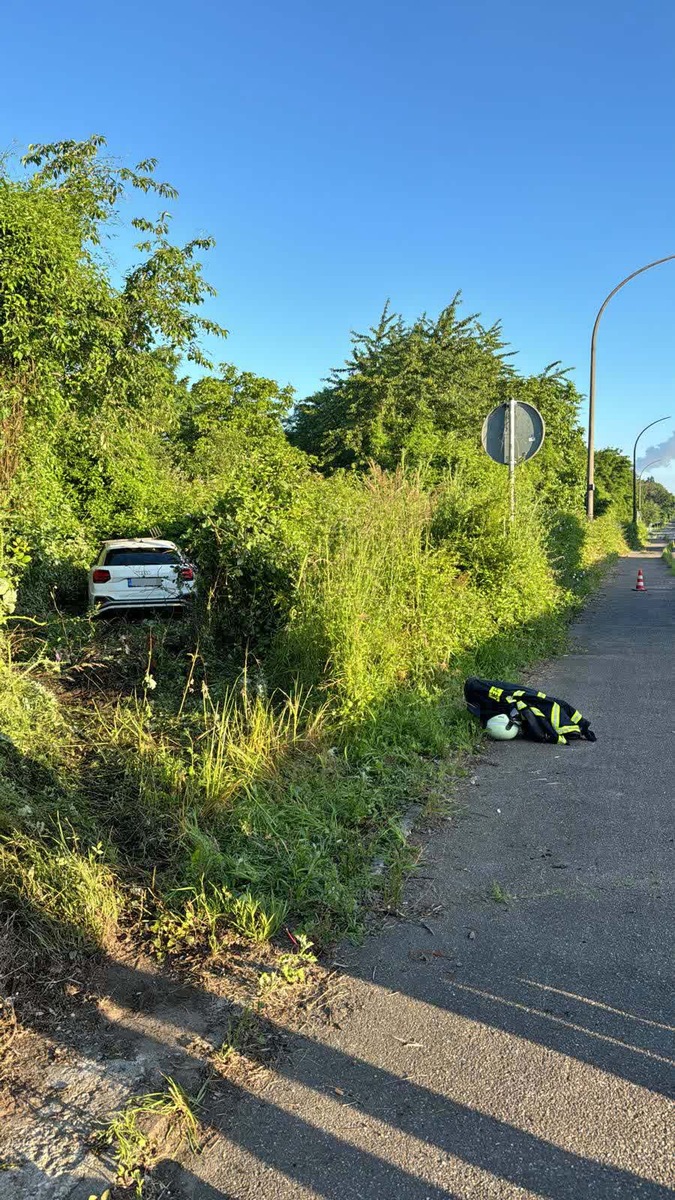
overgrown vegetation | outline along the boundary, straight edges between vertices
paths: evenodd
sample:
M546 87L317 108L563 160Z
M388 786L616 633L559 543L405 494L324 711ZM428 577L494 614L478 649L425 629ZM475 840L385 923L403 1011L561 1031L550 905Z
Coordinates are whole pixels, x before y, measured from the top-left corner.
M639 549L645 544L649 527L663 523L675 516L675 500L669 491L651 476L644 477L638 472L636 483L636 495L638 519L637 526L633 524L633 472L630 458L615 448L605 448L596 454L596 510L599 514L610 512L623 524L628 542L632 548Z
M121 922L147 936L161 956L192 940L217 951L224 928L259 942L290 926L302 947L360 931L364 902L393 905L408 861L396 817L413 800L439 808L454 751L471 750L477 737L460 704L462 678L470 671L503 676L563 645L566 622L608 561L624 548L625 472L612 450L599 459L602 515L589 529L582 512L584 457L576 389L556 363L538 376L520 377L511 362L500 330L461 316L457 296L440 316L408 323L387 311L318 394L296 404L291 389L224 364L214 372L200 348L200 335L225 333L201 312L210 294L198 259L210 240L171 244L169 216L151 214L152 197L173 198L149 159L132 171L108 159L102 139L31 148L22 169L5 165L0 193L0 901L29 958L110 944ZM104 536L149 534L154 529L179 541L199 568L197 600L189 617L104 624L86 617L85 572ZM510 394L537 404L547 423L543 452L518 471L518 520L509 524L505 474L481 452L479 433L486 413ZM137 261L122 275L110 267L109 237L130 194L139 197ZM649 493L655 512L669 514L674 498ZM195 381L184 374L187 359L203 372ZM304 967L288 959L286 984ZM375 857L392 868L375 878Z

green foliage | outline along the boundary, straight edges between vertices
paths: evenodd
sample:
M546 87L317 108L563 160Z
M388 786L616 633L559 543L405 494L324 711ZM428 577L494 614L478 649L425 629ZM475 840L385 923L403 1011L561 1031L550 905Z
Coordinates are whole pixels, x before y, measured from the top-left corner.
M18 914L24 944L46 955L55 955L81 947L89 950L103 947L116 928L121 909L120 890L109 866L102 862L103 846L99 844L82 853L75 839L68 841L63 833L57 838L41 840L27 834L16 833L0 841L0 903L4 909Z
M458 319L459 296L435 320L423 316L409 326L386 305L379 322L365 334L353 334L353 353L345 367L332 370L327 387L299 404L291 423L292 438L300 447L320 457L327 466L365 466L372 460L393 469L407 450L415 460L425 460L443 453L443 435L467 428L476 413L485 415L499 389L513 374L505 363L500 327L484 328L475 316Z
M317 962L312 950L312 943L306 935L301 933L298 938L296 951L279 955L275 963L275 970L268 972L261 972L258 982L259 991L265 994L276 990L281 987L290 987L305 984L307 976L307 967Z
M596 451L595 462L595 509L598 517L611 509L618 520L627 522L631 520L632 512L632 466L629 458L614 447Z
M129 191L173 198L173 188L155 180L152 159L131 170L105 156L105 140L97 136L86 141L32 147L22 163L36 172L18 178L5 166L0 184L0 478L10 531L29 542L33 561L28 589L31 600L48 601L41 575L58 584L61 565L85 565L98 538L116 531L145 533L150 522L170 520L185 509L179 501L185 482L171 463L165 437L177 424L184 388L177 375L180 354L205 365L199 335L225 332L197 311L212 292L202 276L198 254L211 246L210 239L195 239L180 247L169 242L167 213L152 222L141 216L133 221L144 237L137 247L139 258L118 284L99 248Z
M61 772L66 770L70 737L67 723L54 695L44 684L32 678L30 668L13 663L9 642L1 639L0 646L0 730L8 744L34 761Z
M662 524L671 519L675 514L675 498L662 484L650 477L644 477L638 480L638 506L641 518L648 526Z
M466 673L509 675L530 658L553 653L564 641L566 621L611 558L625 548L619 524L629 519L630 465L616 450L598 453L598 520L589 528L581 511L585 455L577 417L579 395L556 363L536 377L517 374L499 328L459 314L458 296L438 317L407 322L387 310L321 392L295 406L292 388L224 363L214 374L200 347L201 335L225 333L203 313L211 294L199 258L212 244L207 237L173 245L168 213L151 214L148 205L176 197L149 160L130 169L111 160L101 137L30 148L22 170L3 168L0 185L0 586L0 901L33 951L104 945L125 905L135 910L159 955L199 944L218 954L225 934L261 942L295 926L301 950L280 960L274 979L300 983L310 952L301 932L321 942L360 932L364 902L396 908L411 861L397 822L407 801L436 804L451 752L474 750L479 733L463 712L460 686ZM154 528L177 539L199 567L195 611L178 627L153 620L111 629L83 618L87 569L102 537L149 534ZM511 395L539 406L548 428L544 449L517 471L517 520L509 523L505 472L482 453L479 433L486 413ZM136 261L118 273L103 249L132 196L140 202ZM643 511L666 514L675 501L646 480ZM133 1144L140 1115L119 1117ZM185 379L185 360L205 368L201 379ZM383 878L372 875L375 858L387 864Z
M552 501L565 507L580 502L580 482L583 470L583 446L577 420L579 395L555 362L537 377L519 377L508 359L499 324L486 329L475 315L459 319L459 295L435 320L424 315L410 325L386 308L379 323L366 334L353 336L353 352L346 365L331 372L326 388L298 404L289 423L292 442L320 458L327 469L349 466L364 470L371 461L391 471L401 462L432 464L438 469L456 468L478 447L483 419L493 407L511 397L537 405L550 431L544 448L529 470Z
M279 433L279 423L287 414L292 404L293 394L291 387L280 388L275 381L256 376L250 372L243 372L228 364L221 364L219 377L204 376L193 385L182 404L179 429L176 435L176 442L182 449L194 452L199 443L208 476L232 468L226 454L224 463L218 450L212 451L211 441L232 426L240 434L273 436ZM233 448L231 439L226 439L225 448ZM236 459L242 456L237 452Z
M632 522L633 508L633 473L631 460L614 447L597 451L595 460L596 512L599 516L608 511L627 526ZM649 477L641 478L638 471L637 486L637 505L640 522L646 526L662 523L671 518L675 512L675 497L661 484ZM631 543L638 547L644 543L637 530L628 530Z
M254 790L256 782L272 777L285 756L303 746L311 746L319 735L325 709L310 704L308 698L299 691L290 696L276 695L269 701L245 674L235 686L227 689L221 701L215 704L204 687L203 731L199 737L199 750L194 755L194 798L201 812L210 814L227 809L238 792Z
M581 599L599 583L604 565L626 552L625 530L609 513L597 518L592 524L584 526L584 535L580 559L581 572L575 581L575 592Z
M190 549L199 565L205 616L211 634L222 643L240 650L251 644L260 650L283 621L293 599L293 583L312 533L316 513L322 510L323 481L313 474L310 460L289 445L281 422L291 400L291 390L280 388L273 382L223 365L220 377L206 377L195 384L183 401L178 429L172 442L175 459L189 482L181 488L183 514L169 527Z
M233 927L245 937L254 942L267 942L279 932L288 913L288 904L270 897L265 906L248 892L234 900L229 916Z
M505 906L507 906L512 897L510 895L498 881L493 881L490 891L490 898L496 903Z
M23 558L22 547L15 542L14 545L7 545L3 536L2 527L0 523L0 626L4 625L8 616L12 615L16 609L17 593L14 582L17 567L23 559L26 563L29 559L27 555Z
M243 1007L240 1013L231 1020L226 1037L221 1046L214 1054L214 1060L217 1066L225 1066L234 1055L238 1054L254 1058L266 1049L266 1039L262 1029L260 1017L248 1007Z
M176 1151L184 1144L191 1153L199 1153L199 1124L196 1114L206 1091L205 1086L196 1097L190 1097L181 1085L168 1076L166 1091L132 1097L121 1111L115 1113L107 1125L98 1134L94 1144L113 1147L117 1173L117 1183L124 1188L133 1187L136 1197L142 1197L146 1177L168 1144Z
M322 672L328 670L344 718L358 721L403 687L428 687L444 675L463 652L489 639L492 634L527 617L554 611L561 598L553 581L537 527L535 501L532 497L519 523L512 528L504 516L504 505L495 504L489 477L484 486L468 487L465 476L448 477L440 487L425 490L422 476L375 471L358 485L358 500L331 539L318 546L304 566L286 640L301 648L311 641L322 646L324 661L317 660ZM303 660L298 658L295 669L302 669Z

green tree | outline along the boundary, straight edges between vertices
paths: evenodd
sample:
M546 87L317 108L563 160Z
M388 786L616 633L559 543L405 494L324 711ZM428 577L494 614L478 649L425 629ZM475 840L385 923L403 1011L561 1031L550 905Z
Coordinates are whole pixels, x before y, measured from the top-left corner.
M617 448L609 447L597 451L595 457L595 510L598 516L610 510L621 521L630 521L632 514L632 498L633 474L630 459Z
M632 520L633 494L633 467L629 457L616 448L612 447L596 451L595 465L596 514L600 515L610 512L620 521L628 525ZM638 483L638 494L641 499L640 507L642 520L649 525L669 519L675 510L675 497L661 484L650 478Z
M252 428L259 422L279 436L283 435L281 422L287 415L293 402L293 389L289 386L281 387L276 381L257 376L251 372L241 371L229 364L221 364L219 377L204 376L192 385L182 404L177 442L192 452L203 438L208 440L219 435L226 426L234 421L238 427Z
M640 507L643 520L650 524L654 524L671 519L675 513L675 497L666 487L651 477L642 480L640 486Z
M471 457L471 448L479 446L482 424L490 409L512 397L535 404L543 414L549 434L542 454L527 469L559 506L578 506L582 500L583 444L578 423L579 394L556 362L538 376L522 377L515 371L498 323L486 328L475 315L459 319L459 299L458 295L435 320L424 315L409 325L386 307L379 323L364 335L354 334L352 356L345 366L332 371L325 388L297 405L289 421L289 435L293 443L314 454L328 471L344 466L364 470L371 461L389 470L402 461L430 464L440 471L457 468Z
M386 306L378 324L364 334L354 334L352 355L344 367L333 369L324 389L299 404L289 425L293 442L320 458L327 467L354 466L363 470L371 460L388 469L396 466L405 451L415 458L429 458L441 450L442 435L464 430L476 414L484 416L501 384L513 375L505 361L500 326L484 328L475 316L458 318L459 296L434 320L424 315L410 325Z
M218 376L206 376L195 382L183 397L179 419L171 440L176 463L188 480L182 499L183 515L177 519L176 532L190 547L199 564L203 591L207 593L210 627L222 643L260 648L277 629L292 603L294 584L319 507L317 494L324 482L313 469L311 458L289 443L282 422L292 403L292 389L224 363Z
M171 244L167 212L150 221L144 214L132 222L142 237L137 246L138 260L118 283L102 246L120 218L121 201L134 192L163 200L175 198L175 189L155 178L156 161L148 159L131 170L108 157L103 137L95 136L83 142L67 141L30 147L20 175L5 163L0 174L0 479L3 486L4 520L51 556L82 559L88 543L119 522L133 532L171 504L171 491L179 495L181 483L174 470L166 438L176 426L186 391L177 374L183 358L208 366L199 342L204 334L224 335L226 331L199 310L214 291L203 278L200 255L213 244L209 238L195 238L183 245Z

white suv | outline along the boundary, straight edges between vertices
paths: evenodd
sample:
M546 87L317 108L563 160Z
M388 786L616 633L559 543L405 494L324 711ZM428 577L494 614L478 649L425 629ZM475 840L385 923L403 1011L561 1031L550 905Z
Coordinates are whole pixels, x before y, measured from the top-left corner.
M99 612L121 609L167 607L181 607L187 605L195 585L195 571L173 542L150 538L109 540L104 543L95 566L89 571L88 588L90 605Z

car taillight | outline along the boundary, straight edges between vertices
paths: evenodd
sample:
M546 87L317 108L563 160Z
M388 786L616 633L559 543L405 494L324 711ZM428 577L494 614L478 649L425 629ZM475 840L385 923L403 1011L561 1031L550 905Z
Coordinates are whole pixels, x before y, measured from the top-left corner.
M188 566L181 569L179 575L182 580L191 581L194 579L194 572L192 568Z
M111 575L109 571L105 569L94 569L92 577L92 581L95 583L104 583L110 581Z

